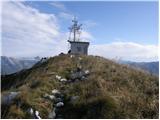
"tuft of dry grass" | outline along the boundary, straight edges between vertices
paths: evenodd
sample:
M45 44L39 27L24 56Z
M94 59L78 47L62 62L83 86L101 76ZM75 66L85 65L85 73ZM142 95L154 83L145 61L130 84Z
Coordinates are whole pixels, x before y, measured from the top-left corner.
M13 75L2 77L3 84L2 88L2 92L7 91L15 90L17 91L21 91L19 98L22 104L21 107L17 109L13 103L8 110L9 111L4 118L29 118L26 112L27 108L31 107L39 111L42 118L47 118L48 114L53 108L52 102L47 100L43 99L43 95L46 93L50 94L51 90L58 89L65 93L65 105L62 111L64 118L138 118L158 118L159 104L158 97L159 99L159 84L158 77L149 74L143 71L137 70L125 65L121 65L116 63L112 61L101 57L95 56L84 56L82 55L71 58L69 55L60 55L62 56L51 57L46 63L38 64L26 71L18 73ZM71 71L75 70L78 65L81 65L82 69L91 71L89 75L86 80L69 84L63 84L59 82L55 79L55 75L59 75L65 78L69 79ZM79 96L79 99L73 103L70 102L70 98L73 96ZM13 109L19 110L18 114L14 113ZM77 59L81 56L81 60ZM6 87L4 86L6 83Z

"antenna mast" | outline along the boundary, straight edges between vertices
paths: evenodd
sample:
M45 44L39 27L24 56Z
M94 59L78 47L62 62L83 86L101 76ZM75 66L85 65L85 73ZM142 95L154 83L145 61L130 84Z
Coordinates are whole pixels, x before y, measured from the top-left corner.
M70 36L73 31L73 41L78 41L80 39L76 38L77 36L75 35L80 33L80 31L82 24L79 24L78 26L78 20L77 22L76 17L74 17L73 21L72 19L73 25L69 28L70 30ZM69 38L70 40L70 37Z

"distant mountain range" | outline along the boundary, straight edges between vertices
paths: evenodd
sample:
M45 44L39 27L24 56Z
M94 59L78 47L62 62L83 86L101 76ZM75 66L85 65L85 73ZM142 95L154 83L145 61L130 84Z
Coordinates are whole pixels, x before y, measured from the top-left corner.
M40 59L39 57L31 58L17 58L11 57L1 56L1 74L4 75L11 74L22 70L25 69L31 68L34 64L38 62Z
M33 58L15 58L11 57L1 56L1 74L3 75L7 74L11 74L17 72L21 70L30 68L36 63L39 61L40 61L41 58L37 57ZM126 64L137 69L145 70L146 71L150 73L155 75L159 75L159 64L158 60L157 62L139 62L123 61L118 61L118 63L122 64Z
M154 62L137 62L125 61L121 61L120 63L129 65L130 66L134 68L143 70L155 75L159 75L159 62L158 61Z

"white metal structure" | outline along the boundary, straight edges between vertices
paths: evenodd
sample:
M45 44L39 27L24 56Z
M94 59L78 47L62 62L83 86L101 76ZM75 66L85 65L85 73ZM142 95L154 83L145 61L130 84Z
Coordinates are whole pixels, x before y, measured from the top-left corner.
M74 54L83 54L87 55L88 54L88 50L89 42L80 41L80 37L81 31L82 27L81 29L82 24L78 24L78 22L75 17L73 21L72 19L73 25L69 28L70 32L69 38L68 42L70 43L70 48L69 53Z

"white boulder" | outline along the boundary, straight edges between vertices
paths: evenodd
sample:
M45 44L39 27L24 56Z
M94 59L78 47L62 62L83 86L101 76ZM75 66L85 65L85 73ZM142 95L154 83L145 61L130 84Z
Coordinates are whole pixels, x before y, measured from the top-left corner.
M41 119L40 115L39 117L39 112L37 111L35 111L35 115L37 119Z
M64 103L62 102L58 102L56 105L56 107L63 107L64 105Z
M70 55L70 58L73 58L73 55Z
M53 95L49 95L49 99L51 100L55 100L57 98Z
M64 78L62 78L61 80L60 78L60 82L66 82L68 80Z
M88 70L83 71L86 73L84 74L89 74L91 72Z
M61 76L57 75L56 74L56 79L60 80L61 78Z
M54 94L60 94L60 91L56 89L54 89L53 91L52 89L52 94L56 95Z
M32 116L34 113L34 112L32 108L30 108L29 112Z
M70 58L76 57L74 55L70 55Z

